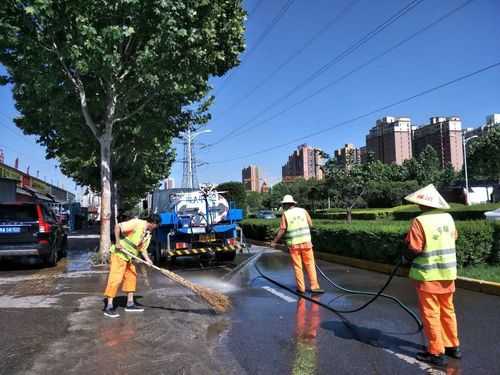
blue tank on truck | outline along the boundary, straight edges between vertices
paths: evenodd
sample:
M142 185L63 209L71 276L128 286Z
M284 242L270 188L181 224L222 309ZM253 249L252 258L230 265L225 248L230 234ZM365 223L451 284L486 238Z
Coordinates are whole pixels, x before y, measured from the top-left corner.
M152 196L151 203L151 211L160 215L161 221L159 228L155 231L150 249L156 263L165 258L172 262L181 257L197 257L203 263L233 261L237 252L244 246L242 230L238 224L243 218L243 209L232 207L224 197L222 192L216 191L212 185L205 185L198 189L172 189L155 191Z

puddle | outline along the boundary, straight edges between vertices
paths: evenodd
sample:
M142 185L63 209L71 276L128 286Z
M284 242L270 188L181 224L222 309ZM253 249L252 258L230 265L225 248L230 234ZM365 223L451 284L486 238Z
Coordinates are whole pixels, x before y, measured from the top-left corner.
M226 320L222 320L208 326L207 329L206 335L207 341L211 341L217 339L224 333L228 330L229 326L229 322Z

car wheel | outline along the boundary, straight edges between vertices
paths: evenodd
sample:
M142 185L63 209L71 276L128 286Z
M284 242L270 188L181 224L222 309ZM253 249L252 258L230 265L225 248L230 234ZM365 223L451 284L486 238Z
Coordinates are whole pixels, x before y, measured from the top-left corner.
M59 253L59 258L63 258L67 256L68 240L66 236L65 236L62 241L62 242Z
M58 256L58 251L56 251L56 249L52 247L50 250L50 253L45 257L44 258L44 262L46 266L52 267L56 265L57 264Z

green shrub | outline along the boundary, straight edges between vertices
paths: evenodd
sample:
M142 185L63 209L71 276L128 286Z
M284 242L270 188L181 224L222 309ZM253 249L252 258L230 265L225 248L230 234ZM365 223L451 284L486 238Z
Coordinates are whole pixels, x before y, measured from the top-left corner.
M386 263L395 263L405 247L404 238L409 226L409 221L354 221L350 224L325 220L315 220L312 232L313 244L318 251ZM458 265L462 267L477 264L493 263L500 247L494 247L494 228L488 221L481 221L471 221L457 222L457 229L459 233L459 238L457 242L457 257ZM272 240L279 226L279 220L263 220L254 219L242 221L241 225L247 238L265 241ZM496 234L497 242L500 237L500 229Z
M456 224L459 235L457 242L457 255L458 265L464 267L471 265L484 264L491 261L493 246L493 226L488 222L484 220L480 221L458 221Z

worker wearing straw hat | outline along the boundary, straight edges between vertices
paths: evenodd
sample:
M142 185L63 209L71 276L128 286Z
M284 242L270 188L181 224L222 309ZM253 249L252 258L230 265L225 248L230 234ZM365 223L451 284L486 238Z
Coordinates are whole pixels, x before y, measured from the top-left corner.
M453 219L450 214L438 211L438 209L450 209L449 205L432 184L431 184L405 197L407 201L417 204L423 213L413 220L406 239L409 251L406 257L412 260L409 277L415 281L425 334L428 341L427 351L416 355L418 360L438 365L445 365L447 361L447 356L457 359L461 358L453 297L455 290L455 280L457 275L455 242L458 236Z
M320 288L317 278L316 270L310 231L312 224L312 220L306 210L296 206L297 204L291 195L285 195L281 203L284 211L281 220L279 232L271 244L274 248L277 242L285 235L292 261L296 280L297 292L302 293L306 292L302 264L305 267L309 280L312 293L321 293L325 292Z
M115 226L115 233L116 243L110 248L111 256L110 270L106 289L104 294L107 299L107 303L103 314L108 317L115 318L120 317L113 304L113 300L116 295L121 284L123 292L127 293L127 303L125 311L130 312L141 312L145 310L134 303L134 293L136 289L137 275L135 267L130 256L125 253L122 249L135 256L141 254L148 264L153 264L148 254L148 249L151 238L151 232L158 227L160 220L159 215L152 215L144 220L138 219L134 219L120 223Z

